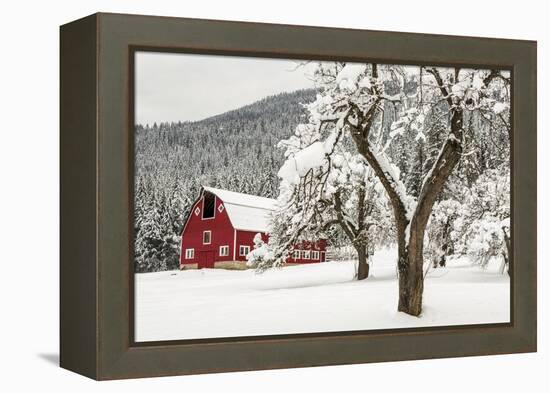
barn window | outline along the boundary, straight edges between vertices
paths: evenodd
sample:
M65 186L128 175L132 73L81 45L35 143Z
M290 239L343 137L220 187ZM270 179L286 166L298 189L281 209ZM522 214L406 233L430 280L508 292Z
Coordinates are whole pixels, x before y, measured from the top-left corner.
M203 205L203 213L202 218L205 219L213 218L215 214L215 195L211 193L206 193L204 194Z
M223 245L225 246L220 246L219 251L219 255L222 256L228 256L229 254L229 246L227 245Z
M295 260L300 259L300 250L295 250L293 253L293 257Z
M207 231L203 231L203 244L210 244L211 242L211 231L209 230Z
M250 246L240 245L239 250L239 255L242 256L246 256L250 251Z
M188 259L193 259L194 257L194 249L190 248L192 249L186 249L185 254L185 258Z
M303 251L302 252L302 258L305 259L310 259L310 252L309 250L305 250Z
M311 254L311 259L315 260L319 260L319 251L312 251Z
M224 205L222 204L220 204L218 208L218 210L221 214L222 213L224 209Z

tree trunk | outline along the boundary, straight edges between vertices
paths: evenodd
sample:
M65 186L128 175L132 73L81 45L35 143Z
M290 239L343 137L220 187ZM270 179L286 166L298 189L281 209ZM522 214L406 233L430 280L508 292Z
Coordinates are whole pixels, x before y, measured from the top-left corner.
M502 251L503 261L499 270L500 274L504 274L504 271L508 265L508 259L507 255L505 251ZM509 272L508 273L509 275Z
M506 253L506 260L508 267L508 274L511 280L512 278L513 280L513 263L512 246L510 237L505 229L506 228L502 228L504 235L504 239L506 247L505 251Z
M369 274L368 253L368 244L366 232L370 225L365 223L366 214L365 205L366 192L365 191L365 183L360 187L358 195L358 223L357 227L347 221L344 216L342 204L339 192L334 195L335 202L334 206L337 216L337 221L340 225L348 238L352 243L357 252L358 260L357 274L356 275L358 280L362 280L368 278Z
M407 246L398 248L399 284L399 295L398 310L414 316L419 316L422 311L422 299L424 279L423 270L423 238L426 225L419 225L414 218L411 224L409 241Z
M444 252L441 256L439 262L439 266L442 267L446 267L446 252Z
M367 251L366 247L362 246L357 246L358 261L357 280L362 280L368 278L369 274L369 265L367 255Z

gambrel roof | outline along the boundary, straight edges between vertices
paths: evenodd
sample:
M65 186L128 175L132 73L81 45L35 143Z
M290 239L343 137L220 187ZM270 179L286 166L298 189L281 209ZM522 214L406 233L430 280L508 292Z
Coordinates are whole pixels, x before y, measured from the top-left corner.
M238 230L262 232L264 233L269 232L269 227L270 215L276 208L276 199L262 197L209 187L203 187L203 192L205 191L213 194L222 201L233 227Z

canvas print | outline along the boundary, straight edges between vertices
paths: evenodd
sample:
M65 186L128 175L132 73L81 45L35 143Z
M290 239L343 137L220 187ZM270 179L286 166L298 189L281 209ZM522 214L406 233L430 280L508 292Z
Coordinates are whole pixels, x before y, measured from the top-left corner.
M301 60L136 51L134 62L134 274L134 334L136 342L257 336L510 323L512 265L510 212L511 76L508 70L475 68Z

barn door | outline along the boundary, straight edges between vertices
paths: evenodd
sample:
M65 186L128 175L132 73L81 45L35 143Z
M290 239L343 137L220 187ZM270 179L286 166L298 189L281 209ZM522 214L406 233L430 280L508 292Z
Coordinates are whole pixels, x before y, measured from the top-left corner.
M209 268L214 268L215 258L215 252L213 251L208 251L207 253L207 257L206 262L207 260L206 267Z
M212 268L214 267L215 257L215 252L213 251L201 251L200 254L200 258L198 263L198 267L199 269L204 268Z

